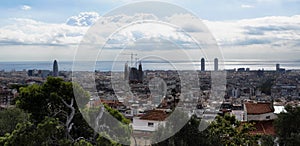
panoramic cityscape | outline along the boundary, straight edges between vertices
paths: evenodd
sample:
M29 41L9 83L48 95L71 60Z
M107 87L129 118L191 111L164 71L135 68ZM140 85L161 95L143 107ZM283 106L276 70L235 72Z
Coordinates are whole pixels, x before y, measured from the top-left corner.
M44 2L33 1L23 2L13 0L9 2L0 2L1 12L6 15L0 16L0 65L0 145L10 146L19 145L37 146L41 145L108 146L269 146L300 146L300 37L300 0L295 0L265 0L243 1L239 0L217 1L199 1L191 0L184 2L178 0L150 1L139 0L135 1L118 0L63 2L45 0Z
M100 104L104 104L120 112L125 118L129 119L138 145L151 145L151 140L144 137L156 131L160 124L165 124L165 119L175 107L189 106L189 115L195 115L199 118L203 118L203 116L226 115L224 114L234 115L236 119L241 122L253 122L255 129L249 132L254 135L256 134L271 136L276 135L273 123L281 112L286 112L284 107L288 106L297 107L300 105L300 85L299 81L300 74L300 70L287 70L280 67L280 64L274 64L274 70L251 70L248 68L243 68L223 70L218 70L218 58L214 59L214 70L205 70L206 61L202 58L197 70L199 85L199 89L189 88L191 96L188 101L180 102L181 81L177 70L143 70L142 60L138 62L138 68L132 67L126 63L124 65L124 70L118 73L121 73L124 81L128 82L130 89L136 96L129 96L124 92L114 93L118 91L112 87L114 83L111 79L112 71L95 71L95 79L97 91L97 96L91 97L87 105L96 107ZM4 109L15 107L15 101L19 95L19 87L29 86L35 84L41 85L45 83L48 77L58 77L66 81L72 81L72 71L59 71L59 61L53 60L52 70L25 69L21 71L1 71L1 108ZM211 72L226 72L226 86L225 95L222 99L222 104L211 112L209 100L211 93Z

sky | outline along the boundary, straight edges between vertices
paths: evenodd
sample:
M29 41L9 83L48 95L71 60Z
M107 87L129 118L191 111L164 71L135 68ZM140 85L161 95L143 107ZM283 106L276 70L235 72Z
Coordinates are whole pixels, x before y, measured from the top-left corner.
M161 17L150 14L130 14L129 10L121 15L102 18L100 17L117 8L133 2L132 0L67 0L63 1L59 0L12 0L8 1L0 1L0 43L0 61L41 61L57 59L66 61L73 60L77 48L84 36L98 19L113 26L107 26L107 30L113 27L118 28L126 25L128 21L133 22L137 18L156 20ZM247 60L299 60L300 52L300 0L184 0L166 0L163 2L169 2L177 5L193 13L201 19L215 38L223 54L224 60L240 59ZM141 30L133 30L122 35L118 34L114 37L136 41L137 37L141 36L146 37L151 40L156 36L164 37L183 44L187 42L186 38L175 32L163 31L169 29L162 29L158 30L165 33L152 34ZM183 24L185 31L192 31L193 27L193 19L187 16L174 13L174 16L164 20L168 22L180 21L187 22L187 24ZM169 8L158 12L162 15L171 11ZM109 54L100 59L107 60L113 58ZM191 58L196 59L201 55L196 55ZM155 53L166 51L167 50L160 50ZM160 29L164 26L156 26ZM193 54L193 50L190 50L190 54Z

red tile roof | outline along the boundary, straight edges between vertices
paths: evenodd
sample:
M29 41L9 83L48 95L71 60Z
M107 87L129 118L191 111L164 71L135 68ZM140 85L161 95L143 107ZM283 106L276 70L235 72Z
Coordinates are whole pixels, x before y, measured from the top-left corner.
M94 106L99 106L101 104L105 104L109 106L123 106L123 103L122 103L117 100L108 100L100 99L102 100L97 100L93 102Z
M273 125L273 121L258 121L254 123L255 130L251 131L250 134L256 134L271 135L275 135L275 130Z
M274 112L274 108L273 110L271 103L253 103L247 102L249 103L245 103L246 108L247 112L247 114L262 114Z
M168 116L168 115L165 111L155 110L151 110L153 111L149 111L145 114L140 117L140 119L145 120L161 121L164 121Z

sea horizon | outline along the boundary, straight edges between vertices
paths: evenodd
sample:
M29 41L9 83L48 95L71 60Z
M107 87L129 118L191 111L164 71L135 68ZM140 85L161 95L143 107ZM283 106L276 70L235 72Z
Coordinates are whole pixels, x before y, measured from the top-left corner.
M280 64L280 68L284 68L287 70L300 70L300 61L298 60L291 61L285 60L244 60L240 59L238 60L226 60L223 62L219 62L219 66L220 70L226 70L242 68L248 68L251 70L276 70L276 64ZM195 61L175 60L170 62L157 60L142 60L143 70L200 70L200 61ZM53 61L0 61L0 70L9 71L16 71L31 70L35 69L40 70L52 70L53 65ZM130 61L96 61L96 65L90 67L96 70L103 71L123 71L126 62L131 66L136 67L134 66L138 66L134 63L131 65ZM73 65L73 61L58 61L59 69L61 71L72 71ZM206 61L206 70L213 70L213 61ZM85 66L94 64L92 61L79 61L80 65L84 65Z

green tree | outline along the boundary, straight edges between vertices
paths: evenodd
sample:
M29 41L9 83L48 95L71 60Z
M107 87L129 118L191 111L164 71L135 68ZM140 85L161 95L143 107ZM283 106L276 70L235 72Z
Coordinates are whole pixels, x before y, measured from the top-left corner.
M194 116L193 115L187 124L177 133L173 136L162 142L155 144L155 146L173 145L176 146L224 146L222 145L231 146L254 145L255 145L259 137L249 134L250 131L254 129L253 125L248 123L243 124L235 119L235 117L227 114L223 117L218 115L215 120L209 124L208 128L203 131L199 131L199 124L202 121ZM160 136L159 134L158 132L158 136Z
M25 87L27 87L27 85L19 84L12 84L8 87L11 89L15 89L19 92L20 92L20 88Z
M59 78L48 77L46 82L42 85L36 85L36 84L26 87L20 88L20 95L17 99L16 103L17 107L18 107L32 114L32 119L38 122L44 119L45 116L59 116L60 119L66 119L66 113L71 113L73 109L68 106L72 105L75 110L79 111L76 103L74 95L74 91L79 93L83 93L81 98L78 98L83 105L87 104L89 100L89 96L87 92L86 92L81 88L77 85L74 85L70 82L65 82ZM74 86L77 89L73 89Z
M155 146L163 146L167 145L180 146L209 146L208 139L208 132L207 130L201 131L200 132L199 127L201 120L195 116L189 117L188 114L180 110L174 110L170 116L169 116L165 126L161 125L158 129L154 134L152 139L154 142L158 141L162 141L153 145ZM177 131L175 131L176 127L183 127ZM175 133L174 135L168 138L166 137L171 135Z
M102 144L100 145L113 144L117 144L116 142L122 143L125 144L130 144L130 135L132 130L129 125L130 121L130 120L126 119L122 114L115 109L111 108L108 106L104 104L97 107L89 108L84 111L85 118L89 121L94 129L96 129L94 136L97 137L97 146L100 142ZM113 123L111 118L115 118L119 121L118 123L114 122ZM113 136L115 141L110 140ZM100 135L96 131L100 132L101 131Z
M27 122L19 123L16 128L11 134L7 134L3 137L0 138L0 144L9 146L12 145L26 145L30 146L47 145L59 145L58 140L59 139L61 139L63 132L63 128L59 123L58 119L50 118L51 117L46 117L42 122L37 125L35 125L32 123L28 121Z
M300 107L294 107L288 106L285 108L287 112L285 114L284 112L280 113L274 123L276 132L279 138L279 141L280 145L291 146L299 146L300 144Z
M122 145L108 139L106 138L109 137L108 135L104 136L102 136L106 134L100 134L98 138L97 137L97 141L96 145L99 146L122 146Z
M38 122L43 120L44 116L47 116L47 109L45 105L47 105L47 103L42 91L41 87L38 85L35 84L27 87L25 87L20 89L20 95L17 99L16 103L17 107L18 107L24 110L29 113L31 113L31 118L37 121Z
M224 117L221 116L217 116L215 120L211 123L208 129L209 133L209 140L211 143L211 145L228 145L233 146L250 145L255 144L257 141L258 137L256 136L251 135L249 132L254 129L253 125L250 123L245 123L243 124L235 119L236 118L225 113Z
M20 109L16 108L10 108L0 111L0 136L4 136L4 134L9 133L11 133L15 128L18 123L22 123L28 121L29 119L29 115Z
M125 118L123 114L122 114L118 111L115 109L108 107L110 106L105 105L104 106L108 113L124 124L125 124L129 125L130 121L129 119Z
M185 126L181 129L173 136L163 141L153 145L154 146L163 146L167 145L182 146L209 146L208 139L207 130L203 131L200 131L199 128L198 129L201 120L195 116L192 116L191 118ZM166 133L160 133L164 131L164 132L171 131L166 129L170 128L168 126L166 127L161 127L155 135L159 137ZM167 123L167 125L171 125L173 124Z
M20 95L17 99L16 106L22 109L31 114L31 119L35 125L39 124L45 117L51 117L58 118L61 125L63 125L65 132L64 137L73 141L80 137L84 137L88 138L93 137L93 131L86 122L82 116L76 103L74 92L80 93L78 94L82 96L79 101L85 105L89 100L89 96L79 85L74 85L70 82L64 82L62 79L58 78L49 77L45 83L41 85L33 85L26 87L20 88Z
M100 135L93 130L83 117L80 111L84 111L85 119L90 117L86 115L92 115L90 120L95 120L95 115L97 116L100 110L99 108L91 110L84 106L79 107L76 103L78 102L82 105L87 105L90 95L82 89L79 85L66 82L59 78L49 77L45 83L41 85L33 85L26 87L20 88L20 95L17 99L16 106L29 113L31 122L27 123L21 123L19 127L12 133L8 135L8 137L21 135L20 138L24 135L32 135L38 132L43 138L39 138L45 140L48 130L40 131L36 127L42 124L46 126L48 123L44 124L47 117L57 119L58 123L56 126L60 127L58 135L61 136L49 140L53 143L45 143L51 145L54 143L61 145L89 144L97 145L97 143L102 143L99 140ZM117 111L106 106L105 106L107 113L110 114L122 122L124 125L113 127L112 131L123 132L124 135L130 133L128 127L129 121L121 114ZM31 141L28 145L41 144L38 139L30 139L31 137L26 137L19 141L21 146L28 143L21 144L22 140L29 138ZM105 120L106 114L104 114L104 118L100 120L100 124L106 123L111 124ZM114 144L116 143L109 140L104 141L109 144ZM75 101L74 93L78 95ZM123 141L127 141L130 139L120 139ZM9 139L1 137L7 141L9 141Z
M276 144L274 143L275 137L274 136L268 135L262 135L260 138L261 142L261 146L273 146Z
M74 143L74 146L92 146L92 144L91 143L86 141L87 140L82 139Z

